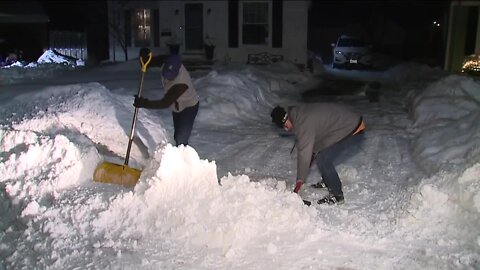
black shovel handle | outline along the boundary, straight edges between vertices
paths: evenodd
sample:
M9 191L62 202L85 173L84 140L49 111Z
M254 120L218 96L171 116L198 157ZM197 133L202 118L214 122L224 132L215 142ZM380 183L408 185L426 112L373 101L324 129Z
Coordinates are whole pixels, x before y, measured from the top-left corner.
M142 92L144 77L144 75L147 69L147 67L150 62L152 58L152 52L147 48L142 48L140 51L139 59L141 67L141 77L139 85L138 92L137 96L140 97ZM135 107L134 114L132 122L130 135L129 137L129 141L125 158L124 165L128 165L131 148L133 142L138 111L138 107Z

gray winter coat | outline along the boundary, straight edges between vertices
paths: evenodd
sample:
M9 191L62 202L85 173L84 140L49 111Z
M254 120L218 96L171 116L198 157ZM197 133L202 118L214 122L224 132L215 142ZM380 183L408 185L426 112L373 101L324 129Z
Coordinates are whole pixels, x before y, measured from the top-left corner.
M297 180L301 180L305 181L308 175L312 154L317 153L325 148L338 142L353 133L360 123L361 116L348 107L339 104L323 103L310 103L290 107L287 109L289 118L293 125L293 132L295 133L297 149Z

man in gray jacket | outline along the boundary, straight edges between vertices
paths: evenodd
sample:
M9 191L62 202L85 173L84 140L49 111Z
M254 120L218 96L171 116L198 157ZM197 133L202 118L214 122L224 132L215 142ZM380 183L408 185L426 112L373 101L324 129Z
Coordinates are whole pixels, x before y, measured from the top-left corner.
M311 103L288 107L286 112L284 108L277 106L271 111L272 122L285 129L294 133L297 147L297 172L296 185L294 191L297 194L302 185L306 181L311 163L315 157L323 181L318 182L317 187L325 187L329 189L329 194L317 202L320 204L338 204L344 202L344 197L342 189L342 184L333 163L335 159L345 145L365 129L365 125L361 116L348 107L337 104L325 103Z

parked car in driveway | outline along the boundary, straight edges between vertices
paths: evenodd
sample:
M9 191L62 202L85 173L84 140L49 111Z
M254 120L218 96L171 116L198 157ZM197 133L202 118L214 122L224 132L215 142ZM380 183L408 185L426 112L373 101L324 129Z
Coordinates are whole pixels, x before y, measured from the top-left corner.
M341 35L338 39L336 43L332 43L331 45L333 49L333 60L332 64L333 68L371 68L372 64L372 56L370 48L371 47L366 44L365 40L359 37L346 35Z

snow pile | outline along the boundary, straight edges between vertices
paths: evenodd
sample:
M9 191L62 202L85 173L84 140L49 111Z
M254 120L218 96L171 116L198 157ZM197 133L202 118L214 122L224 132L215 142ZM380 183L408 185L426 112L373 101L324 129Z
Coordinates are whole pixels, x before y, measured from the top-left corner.
M7 85L29 80L41 78L50 78L62 72L74 69L80 66L84 66L84 61L70 58L58 54L51 50L47 50L38 58L37 62L32 62L26 65L18 61L11 65L0 68L0 85Z
M291 241L290 245L309 237L308 230L316 225L316 210L305 208L299 197L282 188L275 189L263 184L251 182L247 176L231 176L223 178L219 187L215 163L201 160L192 147L159 147L150 161L134 191L126 191L106 196L93 188L91 184L78 181L73 185L61 185L60 179L70 179L71 171L39 160L54 160L60 165L69 164L69 156L81 163L77 166L90 173L94 168L86 167L86 160L95 160L95 150L81 156L77 151L65 149L73 143L61 138L54 143L49 141L41 143L43 148L60 148L50 151L30 146L22 158L2 162L2 183L6 185L5 191L13 200L9 216L15 211L21 212L20 216L27 221L24 234L17 239L19 243L16 248L3 246L3 252L11 253L9 257L10 265L17 268L28 267L29 263L21 258L26 256L34 260L37 267L61 267L66 265L77 266L80 260L96 261L112 253L121 258L121 254L137 254L149 249L152 243L172 243L170 249L208 249L221 256L233 259L252 248L264 248L263 252L274 254L278 252L277 245L284 245L284 240L277 243L270 240L281 234ZM29 133L30 137L7 132L7 136L3 136L3 151L9 152L13 146L38 139ZM39 171L44 174L12 175L18 168L22 168L21 172ZM10 227L11 232L6 232L6 236L13 237L20 228ZM38 167L26 167L32 159L39 162ZM30 250L29 243L35 243L35 250ZM90 179L89 175L79 174L84 179ZM95 267L109 267L104 263ZM94 149L87 144L83 149ZM292 220L300 221L293 224Z
M417 82L434 81L439 79L443 77L447 73L438 68L433 68L429 66L425 65L419 65L413 62L409 62L407 63L403 63L396 65L385 72L384 76L390 78L388 79L394 82L411 82Z
M300 93L293 83L302 83L307 80L307 76L299 72L297 67L284 64L281 66L272 66L284 72L289 71L287 74L276 71L276 73L266 70L257 69L253 67L249 67L233 72L227 69L211 71L208 75L200 78L194 81L195 87L201 91L201 95L206 98L202 101L202 109L205 108L198 116L199 120L207 122L206 117L216 116L215 124L226 125L238 125L245 122L258 122L262 125L269 121L269 115L272 108L295 96L297 99Z
M430 240L433 245L438 245L442 248L442 252L436 251L438 256L447 256L462 263L449 265L455 268L463 264L472 265L478 264L478 258L472 257L470 253L458 251L455 246L473 246L474 251L480 248L480 237L477 231L472 231L468 224L480 224L480 208L478 202L480 195L480 136L480 126L478 125L480 117L480 85L471 79L455 75L450 75L427 85L424 89L414 90L409 105L409 109L414 121L409 131L415 134L412 144L412 154L415 161L424 169L428 176L421 179L417 185L412 187L412 194L406 217L400 220L401 224L408 227L410 232L415 227L423 237Z
M92 169L94 169L99 159L94 147L90 144L83 141L71 140L64 135L58 134L54 136L41 135L32 131L3 131L0 150L5 154L0 165L0 172L3 178L13 182L6 186L9 195L16 197L28 191L25 195L32 196L41 196L47 193L55 194L57 191L70 186L75 186L87 180L90 176ZM26 151L16 152L19 146L23 147Z
M420 131L413 145L416 159L428 173L433 173L442 168L460 166L460 168L473 165L480 161L480 152L479 147L480 143L478 119L480 119L480 85L472 80L455 75L451 75L431 84L415 96L412 102L410 110L414 119L413 128Z
M59 53L54 50L47 50L38 58L37 63L40 64L44 64L51 63L67 65L74 66L80 66L84 65L84 62L75 58L66 56Z
M102 86L97 83L82 85L72 85L68 87L54 87L46 88L42 93L23 95L18 96L0 110L3 115L7 116L2 121L1 138L2 162L0 166L2 174L2 179L11 196L28 191L27 195L53 193L66 187L79 185L90 180L92 171L102 159L97 151L95 145L108 145L111 153L121 156L125 150L124 146L128 138L126 131L129 127L123 127L110 116L117 114L121 117L129 108L125 108L117 96L114 96ZM16 112L11 115L7 112Z
M99 213L98 219L93 223L96 230L105 231L105 243L112 239L127 241L139 238L160 241L172 241L188 247L197 246L218 250L227 257L232 256L249 246L256 246L262 237L268 238L270 233L303 231L312 225L314 214L304 209L301 201L296 196L279 191L258 183L250 182L247 176L230 176L222 179L222 186L218 185L215 163L199 159L198 154L191 147L182 147L176 148L169 145L157 151L153 162L159 166L150 166L151 170L146 170L134 192L112 200L111 206L106 211ZM269 230L262 226L269 219L276 219L275 224L271 224ZM298 218L303 221L294 225L290 223L291 218Z
M114 95L103 86L97 83L80 84L58 87L54 86L45 88L41 93L20 95L0 110L0 112L8 116L0 122L17 130L32 131L43 133L53 136L59 133L67 135L72 138L85 137L101 148L106 147L108 151L118 156L123 156L125 151L125 145L130 134L131 123L124 120L133 117L133 108L130 95ZM146 144L155 146L160 142L165 140L165 131L161 129L148 130L148 126L139 124L138 128L141 132ZM139 153L133 151L134 162L146 162ZM154 120L157 124L162 122L157 116ZM136 143L132 147L136 151ZM7 113L14 111L14 114Z

